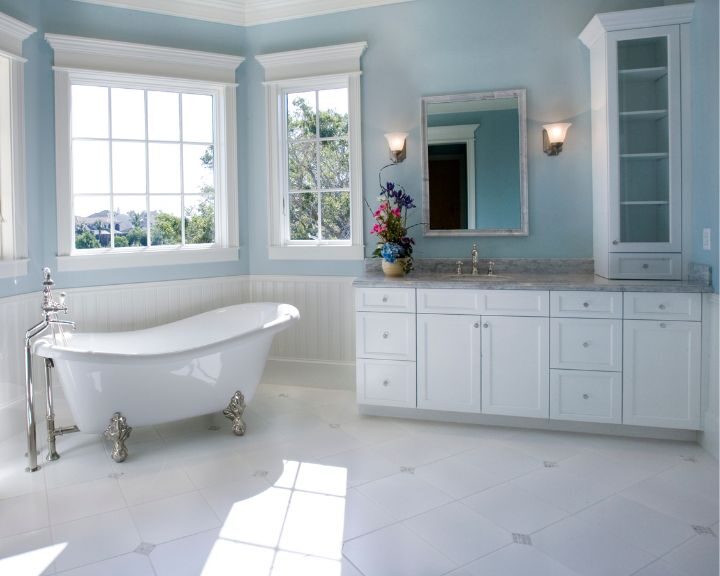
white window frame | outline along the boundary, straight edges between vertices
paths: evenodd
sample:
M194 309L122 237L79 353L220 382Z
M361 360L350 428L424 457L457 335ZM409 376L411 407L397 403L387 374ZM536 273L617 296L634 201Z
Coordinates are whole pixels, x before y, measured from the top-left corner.
M364 260L362 174L360 58L367 46L365 42L348 44L256 56L265 71L268 160L268 253L269 259L290 260ZM350 213L351 241L291 241L289 237L289 220L285 212L288 193L287 158L287 93L306 90L320 90L347 86L348 92L348 140L350 152Z
M242 57L111 41L50 34L45 35L55 54L56 171L58 271L90 270L238 260L237 136L235 70L244 61ZM207 245L157 246L76 250L73 244L74 227L71 162L71 89L72 84L132 87L161 90L205 92L213 95L216 107L215 144L215 206L216 218L215 243Z
M26 276L28 271L27 218L25 179L24 88L24 64L27 60L22 57L22 42L36 31L35 28L0 12L0 73L4 76L0 93L0 126L9 128L0 130L0 278Z

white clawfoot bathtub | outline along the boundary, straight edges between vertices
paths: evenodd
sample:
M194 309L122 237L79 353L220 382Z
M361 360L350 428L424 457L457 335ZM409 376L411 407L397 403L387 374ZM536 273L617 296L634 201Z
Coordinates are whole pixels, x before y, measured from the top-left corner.
M115 413L120 412L130 426L143 426L163 423L223 410L236 392L240 390L246 402L250 402L260 381L273 337L299 318L299 311L291 305L271 303L248 303L217 309L168 324L138 331L107 333L66 333L66 343L59 338L46 337L35 343L34 352L39 356L52 359L72 414L80 431L90 433L102 433Z

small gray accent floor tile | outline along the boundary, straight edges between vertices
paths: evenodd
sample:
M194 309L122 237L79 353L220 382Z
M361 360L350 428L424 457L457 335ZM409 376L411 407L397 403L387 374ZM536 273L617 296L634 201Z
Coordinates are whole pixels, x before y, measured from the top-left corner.
M715 532L713 531L712 527L693 525L692 527L695 532L699 535L709 535L716 536Z
M530 535L517 533L512 533L513 542L517 544L528 545L532 546L532 540Z
M146 555L150 555L155 548L154 544L146 542L142 542L134 551L136 553Z

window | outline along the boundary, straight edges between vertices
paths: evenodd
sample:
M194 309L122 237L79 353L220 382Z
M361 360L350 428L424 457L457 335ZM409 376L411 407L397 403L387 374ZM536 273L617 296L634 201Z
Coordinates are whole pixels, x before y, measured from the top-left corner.
M46 36L55 51L58 208L58 268L68 270L232 260L237 258L237 195L235 165L235 134L234 83L229 83L241 58L145 46L50 35ZM77 45L105 56L122 57L120 66L104 71L58 66L58 59L78 63ZM147 60L153 74L134 74L126 70L148 71ZM210 62L221 71L208 69ZM203 79L214 74L214 81ZM157 75L161 70L170 77Z
M352 44L257 56L265 70L268 101L269 179L269 200L270 258L285 259L360 259L364 258L362 226L362 193L360 121L360 56L366 47L365 43Z
M27 275L27 250L24 145L23 74L22 42L33 33L35 29L0 12L0 278Z

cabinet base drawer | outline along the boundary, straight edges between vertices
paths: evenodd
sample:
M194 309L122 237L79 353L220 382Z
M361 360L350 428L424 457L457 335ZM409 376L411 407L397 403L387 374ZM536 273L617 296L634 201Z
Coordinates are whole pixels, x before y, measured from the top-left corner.
M701 321L701 295L697 293L662 293L658 292L648 293L629 293L624 294L625 319L697 321Z
M627 253L615 253L609 255L609 277L616 279L640 279L663 280L678 280L682 278L681 259L681 254Z
M622 395L621 373L571 370L551 370L550 385L550 419L611 423L621 423Z
M357 359L356 367L357 379L357 399L359 404L406 407L416 408L416 364L412 362Z
M551 368L592 371L614 371L618 372L622 370L622 321L610 319L557 318L551 318L550 340L551 356L550 362Z
M364 288L360 287L355 289L355 305L356 311L379 312L397 312L414 313L416 308L415 295L415 289L411 288Z
M416 336L415 315L398 313L388 313L358 312L356 316L356 353L357 357L396 360L415 360L416 346Z

